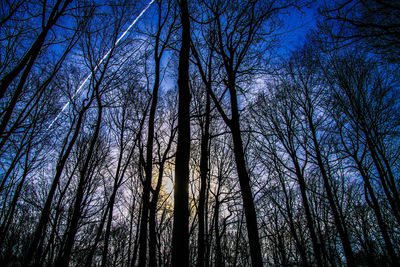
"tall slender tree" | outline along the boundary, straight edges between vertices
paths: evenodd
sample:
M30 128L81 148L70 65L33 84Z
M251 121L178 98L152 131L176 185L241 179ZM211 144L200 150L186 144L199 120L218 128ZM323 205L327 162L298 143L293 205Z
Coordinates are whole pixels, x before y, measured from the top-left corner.
M147 256L147 244L148 222L150 207L150 195L152 188L153 162L153 150L155 121L161 77L161 61L168 44L173 29L174 23L173 5L172 1L168 1L166 5L161 1L157 1L157 31L154 37L154 83L151 98L151 104L149 114L147 130L146 159L144 163L145 179L143 184L142 209L139 242L139 261L138 266L146 266ZM164 31L164 30L168 27L165 41L161 39ZM172 25L167 25L170 20L172 21ZM165 7L166 9L165 13L162 12Z
M172 242L172 266L189 266L189 203L188 199L189 195L189 169L190 147L190 104L191 98L189 84L189 70L190 48L190 20L188 4L187 0L178 0L182 28L181 33L181 46L179 54L178 79L178 93L179 97L178 110L178 136L176 152L175 165L174 205L174 216Z

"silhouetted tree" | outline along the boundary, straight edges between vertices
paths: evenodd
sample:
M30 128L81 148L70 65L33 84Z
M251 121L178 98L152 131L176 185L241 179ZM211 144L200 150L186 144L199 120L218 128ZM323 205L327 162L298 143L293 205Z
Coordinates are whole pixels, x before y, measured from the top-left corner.
M190 147L190 102L191 98L189 86L189 68L190 46L190 18L187 0L178 0L182 29L181 38L181 46L179 54L178 81L178 94L179 98L178 105L178 123L177 127L178 131L175 165L174 205L174 216L172 242L172 265L181 266L189 266L189 201L188 197L189 193L189 169Z

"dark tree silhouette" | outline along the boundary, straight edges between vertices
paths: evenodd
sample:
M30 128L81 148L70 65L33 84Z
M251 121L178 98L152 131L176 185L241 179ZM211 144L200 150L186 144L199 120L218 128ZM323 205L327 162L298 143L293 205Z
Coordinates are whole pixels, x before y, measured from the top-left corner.
M190 102L191 98L189 86L189 68L190 46L190 20L187 0L178 0L182 29L182 33L181 46L179 54L178 81L178 94L179 98L178 107L178 137L176 150L175 169L174 202L174 216L172 242L172 265L177 266L189 266L189 202L188 196L189 194L189 169L190 147Z

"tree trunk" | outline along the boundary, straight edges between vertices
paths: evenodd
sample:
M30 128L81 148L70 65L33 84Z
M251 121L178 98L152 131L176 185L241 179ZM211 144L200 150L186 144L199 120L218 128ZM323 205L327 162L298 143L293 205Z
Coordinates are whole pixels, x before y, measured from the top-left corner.
M143 267L146 266L147 250L147 230L148 218L150 207L150 195L152 184L153 155L154 126L155 114L157 106L158 98L158 93L160 78L160 58L158 54L158 45L159 43L157 38L156 42L155 53L155 78L149 117L148 124L147 142L146 149L145 179L144 184L142 201L143 205L141 220L140 232L139 241L139 267Z
M109 204L109 210L107 222L106 229L104 237L104 245L102 255L101 267L103 267L107 266L108 248L109 244L109 240L110 236L111 228L113 213L114 204L115 204L116 191L114 191L111 196Z
M209 138L210 114L210 97L207 91L206 94L206 99L205 122L204 129L202 134L201 141L200 169L200 190L199 194L198 215L198 222L199 226L198 235L198 243L197 241L198 248L198 252L197 267L204 267L205 261L205 229L206 219L205 215L206 203L206 191L207 187L208 167L208 158L209 150L208 152Z
M318 240L315 229L312 217L312 215L308 200L306 189L306 183L300 167L296 157L292 154L291 157L295 167L295 170L299 185L301 194L302 202L304 209L306 217L307 224L307 228L309 229L314 252L318 267L319 266L323 266L323 262L322 258L321 249L322 244L319 243Z
M252 266L257 267L263 266L263 262L262 258L261 249L258 231L257 218L250 183L250 178L247 171L244 152L241 135L237 98L234 79L232 75L228 75L228 87L230 94L231 107L232 117L229 125L232 135L234 149L234 153L238 176L243 200L243 204L246 217L247 229L251 256Z
M190 102L191 98L189 86L189 67L190 45L190 26L188 6L187 0L180 0L179 3L181 13L182 35L182 41L179 56L178 79L179 100L178 109L178 136L176 152L175 171L174 202L174 215L172 243L172 266L189 266L189 236L188 229L189 219L188 194L189 172L190 142Z
M169 141L167 146L162 157L159 167L158 178L156 187L153 192L153 196L150 203L149 229L149 267L155 267L157 264L157 257L156 253L157 245L156 218L157 214L157 205L162 184L164 172L164 167L168 157L168 154L171 148L174 139L175 133L174 129L172 129Z
M157 265L157 257L156 252L157 244L156 221L157 209L157 205L160 191L162 183L162 179L164 170L164 163L163 161L160 165L160 166L157 184L155 190L154 190L152 199L150 203L149 230L149 266L152 267L156 267Z
M219 227L220 229L219 222L219 215L220 203L218 199L218 197L219 193L218 193L215 198L214 217L215 241L216 243L215 260L215 265L216 267L220 267L224 266L223 262L223 258L221 246L221 237Z
M138 249L139 245L138 242L139 234L137 234L135 238L134 245L133 254L132 252L132 257L130 265L130 267L135 267L137 256ZM136 233L139 233L139 227L141 219L140 217L142 213L141 211L142 209L142 203L140 203L139 210L139 216L137 225L136 229ZM133 216L133 213L132 214Z

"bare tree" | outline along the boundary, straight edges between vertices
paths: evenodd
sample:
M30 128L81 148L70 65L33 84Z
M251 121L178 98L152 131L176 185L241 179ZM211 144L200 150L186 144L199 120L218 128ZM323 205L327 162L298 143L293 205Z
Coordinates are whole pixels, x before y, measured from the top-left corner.
M393 80L373 66L373 62L358 57L347 55L347 57L334 57L333 72L328 78L332 86L332 105L335 111L332 115L335 119L338 129L343 153L352 159L364 182L367 200L373 208L387 249L393 264L398 261L382 211L378 199L378 192L382 189L387 199L394 217L399 225L399 193L393 169L397 160L397 150L388 139L395 141L398 137L394 130L398 126L397 111L394 104L396 101L390 93L393 89ZM375 185L373 176L379 178L379 185Z
M143 187L142 204L143 202L141 221L139 243L139 261L138 266L146 266L147 250L147 242L148 222L150 207L150 194L152 190L153 155L155 119L158 99L158 93L161 81L161 61L164 53L169 43L170 37L173 31L175 19L173 1L168 1L164 5L163 1L157 1L157 29L154 38L154 59L154 83L151 98L152 102L150 108L147 129L146 160L143 161L145 172ZM154 261L155 259L154 254L152 258L150 256L151 266L155 265Z
M217 0L208 5L208 7L212 13L212 20L213 26L210 33L214 36L209 45L218 55L219 68L224 70L223 83L226 89L220 99L224 98L225 91L229 91L230 109L228 114L221 105L219 100L213 91L209 91L213 101L226 124L231 131L239 181L240 183L247 225L249 242L253 266L262 266L262 259L260 242L258 232L257 219L249 176L245 160L245 153L241 136L239 106L238 100L240 92L239 86L241 78L244 78L245 74L251 73L254 68L255 64L260 63L260 58L263 54L252 47L261 42L277 25L273 23L273 17L277 15L280 11L291 7L294 2L284 3L281 5L274 1L231 2L223 4ZM199 57L198 53L194 52L195 57ZM198 63L202 62L197 58ZM250 56L253 60L248 60ZM231 118L227 117L229 113Z
M179 54L178 81L178 93L179 97L178 108L178 135L176 151L175 170L174 205L174 215L172 243L172 265L181 266L189 266L189 260L189 201L188 197L189 169L190 147L190 102L191 98L189 86L189 68L190 46L190 18L187 0L178 0L182 29L182 33L181 46Z
M339 46L355 44L362 45L366 50L374 52L389 61L398 63L399 59L396 52L400 47L400 34L399 27L400 17L399 15L400 5L399 1L375 0L371 1L361 0L352 0L348 1L335 1L327 2L321 11L324 20L321 24L325 29L329 29L334 38L334 42L339 42Z
M254 115L256 113L255 124L257 130L265 140L261 143L266 143L266 153L270 153L273 161L283 166L296 176L300 191L302 205L305 213L307 226L310 235L315 258L317 265L323 265L323 258L324 254L322 242L318 239L317 232L308 194L307 186L306 171L309 163L301 141L301 122L296 120L296 106L294 102L290 100L288 88L283 85L270 97L263 95L259 96L257 107L253 108ZM283 150L288 154L288 160L282 152Z

